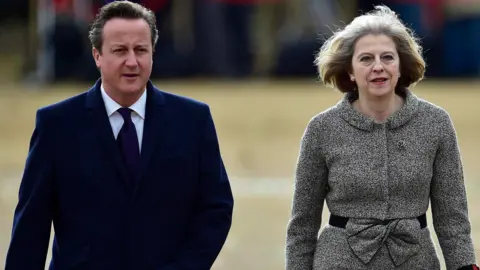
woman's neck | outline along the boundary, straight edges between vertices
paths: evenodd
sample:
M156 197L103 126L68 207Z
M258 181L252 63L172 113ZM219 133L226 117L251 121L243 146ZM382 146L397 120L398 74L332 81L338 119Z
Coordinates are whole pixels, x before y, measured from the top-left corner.
M375 97L363 96L360 94L358 99L353 103L353 107L358 111L366 116L373 117L377 123L382 123L386 121L392 114L401 109L404 103L404 99L394 93L390 95L381 97Z

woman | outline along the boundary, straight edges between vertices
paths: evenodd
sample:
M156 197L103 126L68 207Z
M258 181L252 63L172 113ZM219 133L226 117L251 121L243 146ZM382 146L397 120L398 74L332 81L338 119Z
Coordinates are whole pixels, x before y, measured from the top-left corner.
M409 30L400 22L395 13L385 6L377 6L373 12L358 17L342 30L337 32L323 45L316 61L322 81L328 86L332 86L346 94L339 103L311 119L302 138L297 168L291 218L288 225L286 247L286 270L336 269L441 269L434 247L425 214L431 201L433 224L441 245L447 269L474 269L475 257L471 236L462 168L454 127L448 113L441 108L415 96L408 88L423 78L425 63L421 55L421 48ZM325 199L331 214L329 223L317 237Z

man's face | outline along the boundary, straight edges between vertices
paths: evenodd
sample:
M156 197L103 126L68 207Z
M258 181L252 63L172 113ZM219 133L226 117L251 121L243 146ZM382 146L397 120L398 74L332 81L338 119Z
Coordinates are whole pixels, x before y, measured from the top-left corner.
M150 27L144 19L129 19L115 18L106 22L103 29L103 37L102 54L94 48L93 53L96 64L100 71L105 90L113 99L126 100L139 97L143 92L150 77L153 63L153 52Z

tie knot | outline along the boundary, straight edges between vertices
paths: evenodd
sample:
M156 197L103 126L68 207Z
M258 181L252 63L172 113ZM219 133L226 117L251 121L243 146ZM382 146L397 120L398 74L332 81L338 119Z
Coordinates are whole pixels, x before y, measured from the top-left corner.
M125 122L130 123L131 121L131 114L132 110L129 108L119 108L117 111L120 113L123 118Z

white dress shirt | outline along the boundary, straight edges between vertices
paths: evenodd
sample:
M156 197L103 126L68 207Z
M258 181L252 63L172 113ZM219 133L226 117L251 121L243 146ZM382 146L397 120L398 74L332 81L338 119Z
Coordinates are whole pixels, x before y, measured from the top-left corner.
M123 107L109 97L102 85L101 90L102 96L112 129L114 135L116 139L124 122L123 118L117 110ZM134 104L129 107L132 110L131 117L136 129L139 143L140 151L142 146L143 133L145 114L147 91L145 91L142 95Z

